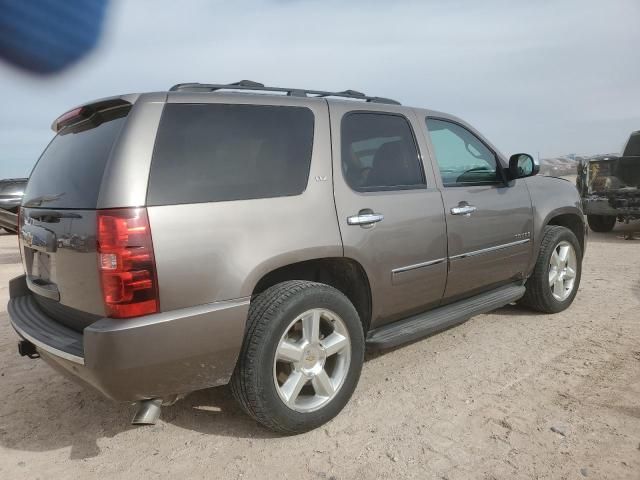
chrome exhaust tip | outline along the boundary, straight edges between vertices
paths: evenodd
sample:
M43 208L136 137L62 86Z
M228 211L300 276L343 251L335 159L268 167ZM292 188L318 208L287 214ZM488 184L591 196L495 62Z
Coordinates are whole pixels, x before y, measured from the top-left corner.
M163 401L161 398L155 398L153 399L143 400L136 403L137 409L135 414L131 422L132 425L154 425L157 421L160 415Z

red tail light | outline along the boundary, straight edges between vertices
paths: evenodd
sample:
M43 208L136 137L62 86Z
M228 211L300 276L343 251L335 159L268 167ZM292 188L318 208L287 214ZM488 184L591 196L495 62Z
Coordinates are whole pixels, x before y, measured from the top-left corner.
M100 270L103 296L108 317L115 318L127 318L159 312L157 280L151 234L146 208L128 208L125 209L98 210L98 266Z

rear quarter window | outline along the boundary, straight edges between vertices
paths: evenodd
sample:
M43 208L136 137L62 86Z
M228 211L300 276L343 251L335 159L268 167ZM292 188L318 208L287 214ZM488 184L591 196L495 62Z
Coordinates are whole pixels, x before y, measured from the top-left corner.
M312 153L314 117L309 109L302 107L216 104L166 104L157 135L151 167L147 201L148 205L159 205L212 202L298 195L304 191L307 184Z

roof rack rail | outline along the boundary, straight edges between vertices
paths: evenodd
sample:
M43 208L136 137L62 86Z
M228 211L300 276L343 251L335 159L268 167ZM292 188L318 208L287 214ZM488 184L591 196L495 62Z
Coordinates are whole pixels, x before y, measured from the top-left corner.
M373 103L379 103L400 105L400 102L389 98L368 96L361 92L353 90L347 90L339 92L331 92L325 91L294 88L272 87L268 87L261 83L248 80L243 80L228 84L212 84L190 83L182 83L172 86L169 91L212 92L219 90L246 90L251 91L284 92L287 96L304 97L336 97L357 99Z

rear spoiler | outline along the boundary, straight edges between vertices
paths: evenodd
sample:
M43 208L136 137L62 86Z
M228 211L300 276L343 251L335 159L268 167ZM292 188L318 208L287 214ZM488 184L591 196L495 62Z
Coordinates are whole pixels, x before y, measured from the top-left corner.
M98 113L110 110L126 107L131 107L137 98L138 94L133 94L114 97L110 97L94 101L77 107L66 112L54 120L51 126L52 130L57 133L65 127L86 121L90 119Z

